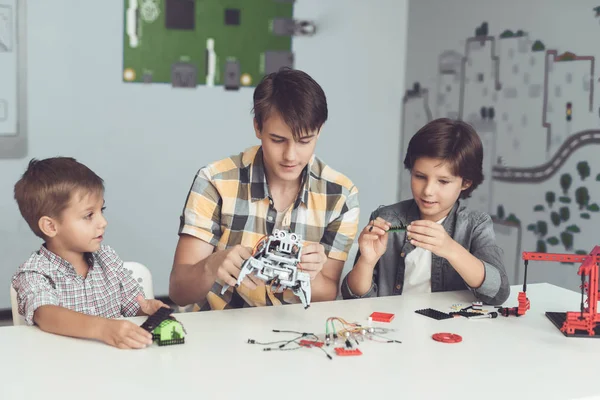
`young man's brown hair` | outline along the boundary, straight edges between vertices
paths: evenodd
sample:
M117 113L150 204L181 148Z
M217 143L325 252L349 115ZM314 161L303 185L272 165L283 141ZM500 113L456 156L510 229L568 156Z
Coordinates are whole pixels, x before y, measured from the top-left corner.
M460 198L469 198L474 189L482 183L484 178L482 170L483 148L480 138L472 126L462 121L445 118L441 118L432 121L425 125L411 138L404 161L404 165L408 170L412 169L416 160L421 157L438 158L446 162L453 174L471 182L471 186L461 192Z
M34 233L44 240L44 236L38 224L41 217L46 216L54 218L60 218L62 212L66 209L74 195L78 194L99 193L104 193L104 181L86 166L69 157L56 157L42 160L32 159L20 180L14 186L14 196L22 215Z
M287 68L282 68L277 72L266 75L255 89L253 98L254 104L253 109L258 130L262 131L264 121L273 113L278 113L289 127L295 140L308 133L319 130L328 118L328 111L326 97L322 88L314 79L304 72Z

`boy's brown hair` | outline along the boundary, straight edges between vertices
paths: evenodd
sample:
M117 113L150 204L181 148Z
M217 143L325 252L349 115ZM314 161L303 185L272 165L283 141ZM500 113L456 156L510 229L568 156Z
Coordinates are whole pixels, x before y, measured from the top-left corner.
M69 157L55 157L42 160L32 159L20 180L14 186L14 196L23 217L35 234L44 240L44 235L40 229L38 223L41 217L46 216L53 218L60 218L62 213L68 206L70 201L77 192L87 193L104 193L104 181L86 166Z
M404 162L405 169L411 170L416 160L421 157L427 157L441 159L447 163L453 174L471 182L471 186L461 192L460 198L469 198L471 194L483 181L484 177L482 169L483 153L483 147L479 136L472 126L462 121L445 118L441 118L432 121L423 126L410 140Z
M255 89L253 97L253 109L255 118L259 131L262 131L264 121L273 113L278 113L291 130L294 140L298 140L302 136L320 129L328 117L328 111L326 97L322 88L315 80L303 71L287 68L283 68L276 72L266 75Z

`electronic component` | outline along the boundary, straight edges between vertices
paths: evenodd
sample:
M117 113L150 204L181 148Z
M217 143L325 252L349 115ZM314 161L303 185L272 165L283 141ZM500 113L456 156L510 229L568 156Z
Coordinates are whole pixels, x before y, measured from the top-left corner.
M360 350L361 349L347 349L339 347L334 349L337 355L340 356L359 356L363 354Z

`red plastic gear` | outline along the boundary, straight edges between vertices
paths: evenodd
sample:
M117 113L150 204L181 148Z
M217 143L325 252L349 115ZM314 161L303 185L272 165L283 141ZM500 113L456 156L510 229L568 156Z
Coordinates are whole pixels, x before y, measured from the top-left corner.
M459 335L451 333L447 333L443 332L445 333L437 333L433 335L432 336L433 339L440 342L447 343L458 343L462 341L462 337Z

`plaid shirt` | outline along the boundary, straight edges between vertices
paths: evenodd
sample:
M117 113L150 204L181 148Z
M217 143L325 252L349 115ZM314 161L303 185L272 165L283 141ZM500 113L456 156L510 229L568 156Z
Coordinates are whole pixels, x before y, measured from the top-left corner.
M181 218L179 233L194 236L222 250L239 244L253 248L262 237L271 233L276 221L277 213L267 183L264 169L262 147L256 146L234 156L218 161L199 170L190 189ZM329 258L344 261L357 233L359 213L358 190L348 178L329 167L313 155L302 176L301 188L293 206L287 210L282 228L301 235L304 241L322 243ZM274 294L265 286L260 286L255 290L250 290L241 284L238 289L231 288L221 296L222 281L217 280L208 294L206 303L194 306L195 310L221 309L296 303L300 300L289 290Z
M19 313L24 316L27 324L34 325L33 319L34 311L39 307L45 305L55 305L70 309L81 313L108 318L128 317L136 315L139 309L136 297L143 293L141 287L131 276L126 273L122 262L113 249L103 244L98 252L92 253L86 253L88 263L90 267L86 278L78 275L71 264L42 245L39 251L33 253L29 259L19 267L12 280L12 284L17 293Z

